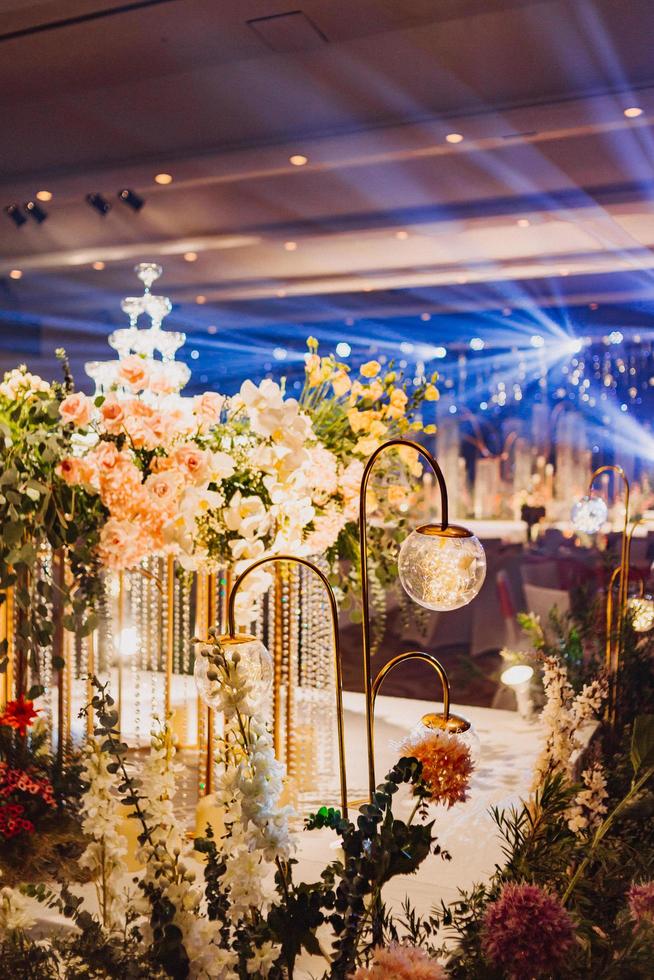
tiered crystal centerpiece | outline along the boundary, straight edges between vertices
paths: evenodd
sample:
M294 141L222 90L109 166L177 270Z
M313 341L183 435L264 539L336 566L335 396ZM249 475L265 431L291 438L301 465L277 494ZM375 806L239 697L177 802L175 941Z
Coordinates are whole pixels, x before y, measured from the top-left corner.
M116 360L87 362L84 369L96 384L96 394L105 394L110 390L123 387L119 373L120 361L131 355L147 359L151 381L150 389L161 394L179 392L189 380L190 371L187 365L175 361L176 352L186 341L185 333L161 329L163 320L171 312L172 304L168 297L152 294L151 286L162 274L161 265L143 262L134 267L136 274L145 287L143 295L124 298L120 307L129 319L129 327L117 329L109 336L108 343L119 354ZM137 322L144 316L151 320L148 328L140 328Z

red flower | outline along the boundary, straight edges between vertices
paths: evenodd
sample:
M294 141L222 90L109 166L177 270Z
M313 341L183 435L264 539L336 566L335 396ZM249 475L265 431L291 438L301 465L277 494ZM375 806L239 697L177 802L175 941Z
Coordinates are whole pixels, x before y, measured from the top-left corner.
M39 712L34 709L34 702L26 699L22 693L19 698L15 700L7 702L3 715L0 718L0 723L18 731L21 736L24 736Z

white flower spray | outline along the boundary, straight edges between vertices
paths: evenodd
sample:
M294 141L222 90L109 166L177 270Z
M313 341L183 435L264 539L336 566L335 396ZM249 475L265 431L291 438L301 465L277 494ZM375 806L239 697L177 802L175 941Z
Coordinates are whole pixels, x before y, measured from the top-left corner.
M543 665L543 683L546 700L541 719L545 729L545 738L542 751L536 763L533 788L537 788L547 775L558 772L573 781L575 754L585 746L581 733L584 726L598 717L607 696L607 686L605 678L598 678L587 684L576 696L569 680L566 665L555 658L545 657ZM605 801L607 796L605 777L600 763L595 761L582 774L583 788L576 797L568 812L569 828L576 833L586 833L597 825L606 811Z
M83 775L89 786L81 800L82 831L91 840L79 859L80 866L90 871L95 883L100 919L103 927L109 931L120 927L124 911L123 877L126 842L118 830L121 820L120 801L115 791L116 777L107 769L113 758L102 750L100 743L91 738L86 744Z

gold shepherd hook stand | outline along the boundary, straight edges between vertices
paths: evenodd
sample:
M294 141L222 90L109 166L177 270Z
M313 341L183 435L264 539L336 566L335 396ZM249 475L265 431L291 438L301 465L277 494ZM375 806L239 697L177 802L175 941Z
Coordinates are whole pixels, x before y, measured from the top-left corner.
M371 799L376 787L374 749L374 717L376 696L382 683L389 672L402 663L412 660L419 660L429 664L438 674L442 682L444 710L442 715L430 714L423 717L423 723L452 732L462 732L470 729L470 722L449 712L449 684L445 670L437 659L429 654L417 651L400 654L383 666L373 679L371 665L371 646L367 538L367 491L371 472L377 459L381 454L394 447L407 447L416 451L429 465L439 486L441 499L441 523L422 526L419 530L423 533L444 538L472 537L471 532L464 528L449 524L449 509L447 489L442 471L435 457L421 445L413 441L397 438L388 441L379 447L369 458L362 477L359 501L359 529L362 605L362 644L368 763L369 791Z
M342 669L337 602L332 588L325 574L313 563L306 559L289 555L276 555L259 559L245 569L237 579L229 595L228 606L228 640L242 642L256 639L248 634L239 634L236 629L235 610L236 597L241 586L251 572L267 564L289 563L299 565L309 569L318 576L328 594L332 627L333 649L335 676L335 688L340 790L342 814L346 819L348 814L347 787L344 730L344 717L342 695ZM277 715L279 712L279 690L273 690L273 697L277 702ZM289 675L289 686L293 680Z

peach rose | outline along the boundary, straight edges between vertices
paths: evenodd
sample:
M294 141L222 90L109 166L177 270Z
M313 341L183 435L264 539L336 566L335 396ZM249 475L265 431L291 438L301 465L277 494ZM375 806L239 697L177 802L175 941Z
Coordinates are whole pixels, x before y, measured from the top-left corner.
M174 454L175 463L186 479L195 484L200 484L207 481L210 475L210 455L208 451L201 449L192 443L186 443L177 449Z
M80 391L69 395L62 401L59 407L60 415L64 423L71 423L78 428L85 427L89 422L91 418L93 404L91 399Z
M107 567L116 570L132 568L138 564L145 553L141 536L139 525L125 520L121 520L111 517L107 521L101 532L99 550L100 558Z
M220 416L225 400L224 396L215 392L205 392L201 395L194 398L193 411L203 428L216 424L220 421Z
M119 366L118 373L118 377L121 382L133 392L141 391L147 386L149 378L149 372L147 364L143 358L136 354L132 354L122 359Z
M107 398L100 407L100 413L105 430L109 433L115 435L120 433L124 427L125 415L124 409L121 403L115 398Z
M380 363L376 360L372 360L363 364L360 369L360 372L363 377L372 378L379 374L381 367Z
M180 489L183 483L183 479L179 471L169 470L158 473L153 473L146 479L145 486L148 492L154 499L155 504L165 510L169 510L174 506Z
M67 457L58 464L56 471L59 477L69 485L91 485L95 474L94 468L87 460L73 457Z
M332 378L332 385L334 394L338 399L349 392L352 386L351 382L348 376L345 372L337 372Z

